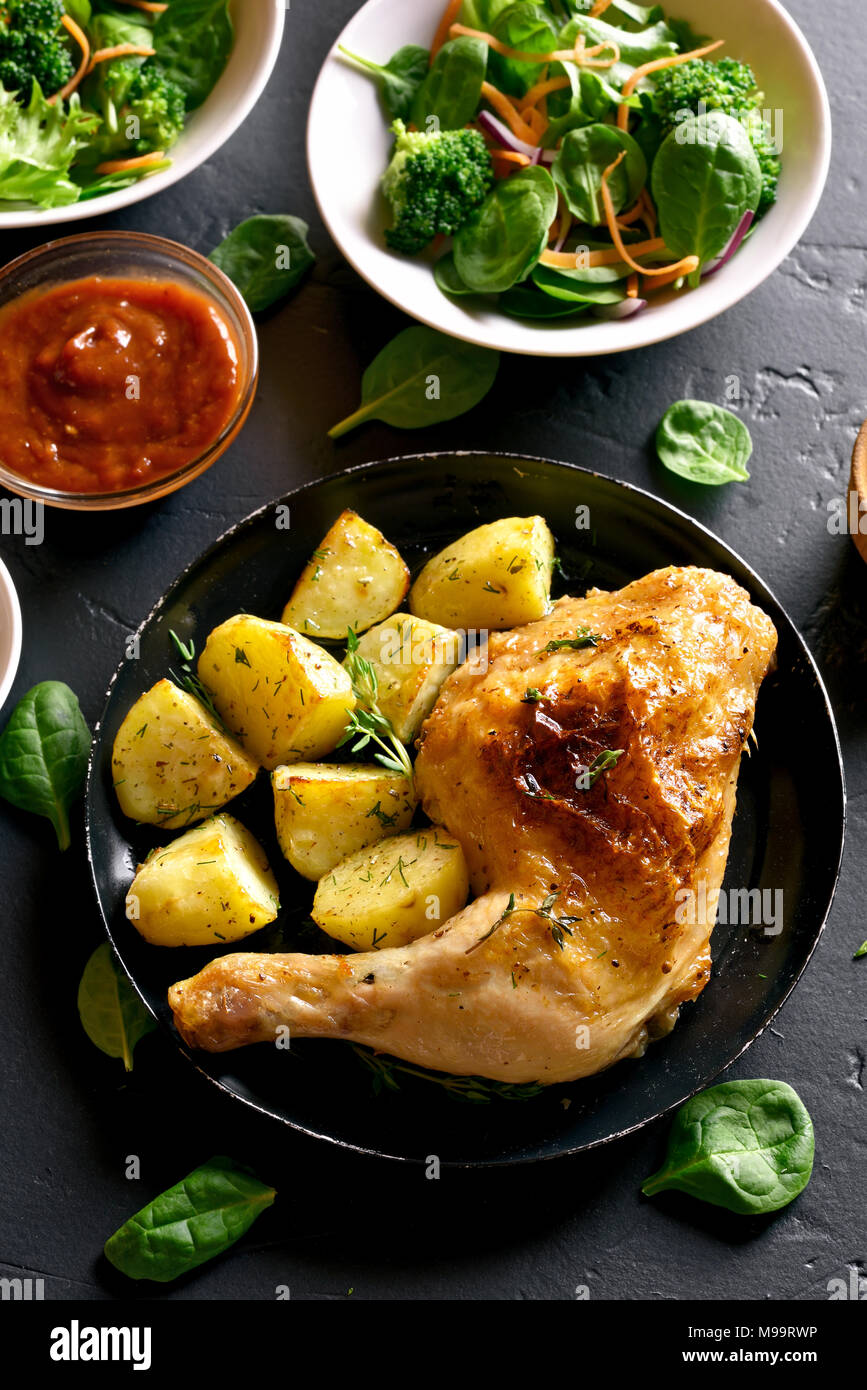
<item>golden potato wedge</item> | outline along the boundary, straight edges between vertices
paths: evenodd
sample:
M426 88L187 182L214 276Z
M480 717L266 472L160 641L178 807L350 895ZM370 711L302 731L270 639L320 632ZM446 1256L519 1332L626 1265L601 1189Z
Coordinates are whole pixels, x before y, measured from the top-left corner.
M297 583L282 615L282 622L315 639L345 638L349 626L358 633L383 620L400 605L409 587L409 570L395 547L374 527L350 510L345 509L314 552Z
M346 857L408 827L418 802L409 780L378 765L305 763L279 767L272 772L277 836L284 856L301 875L312 880L320 879Z
M316 759L331 753L341 738L355 702L349 676L330 654L290 627L244 614L232 617L211 632L198 663L198 676L212 696L217 711L251 756L269 770L281 764Z
M377 703L383 715L389 719L398 739L405 744L411 743L434 704L445 679L461 662L461 638L449 629L405 613L398 613L369 631L360 639L357 654L371 663L375 671L378 686Z
M238 941L275 920L279 911L278 888L263 850L252 834L234 818L223 813L184 833L164 849L155 851L138 869L126 899L126 916L150 944L175 947L206 945Z
M506 518L474 529L446 548L426 564L410 590L409 607L413 615L454 628L503 630L539 619L548 611L555 541L543 517L525 518Z
M326 933L349 946L360 949L400 946L432 931L465 905L469 888L467 865L460 845L442 828L426 827L419 831L388 838L373 847L349 856L318 882L311 916Z
M113 746L112 767L116 796L124 814L137 821L174 829L190 826L212 814L250 785L258 774L258 764L219 726L198 699L164 678L141 696L131 708L120 727Z

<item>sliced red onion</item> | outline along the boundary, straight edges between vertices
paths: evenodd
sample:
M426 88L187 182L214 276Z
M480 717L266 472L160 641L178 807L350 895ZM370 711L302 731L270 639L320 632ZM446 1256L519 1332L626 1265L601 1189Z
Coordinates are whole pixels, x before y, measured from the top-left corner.
M720 255L710 262L707 268L702 270L702 279L714 274L725 265L734 255L742 243L754 220L755 214L751 211L747 211L743 216L735 232L728 245Z
M477 124L503 148L526 155L529 159L532 166L541 163L548 165L553 163L557 155L557 150L542 149L538 146L532 145L515 136L508 126L490 112L482 111L476 116Z
M621 320L629 318L640 312L647 307L648 300L638 298L628 298L620 302L609 305L595 305L592 310L593 316L601 320Z

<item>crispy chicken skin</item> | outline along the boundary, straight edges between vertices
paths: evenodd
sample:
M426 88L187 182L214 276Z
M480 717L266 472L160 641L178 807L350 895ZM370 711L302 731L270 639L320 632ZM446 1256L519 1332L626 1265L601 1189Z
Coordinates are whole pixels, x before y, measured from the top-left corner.
M757 691L773 660L777 636L770 620L728 575L696 568L671 568L651 573L617 592L592 591L583 599L562 599L544 619L490 639L489 664L470 659L449 678L422 732L415 780L426 814L462 843L477 898L437 931L406 946L339 957L242 953L221 957L168 992L177 1027L190 1046L218 1052L274 1037L281 1024L297 1036L343 1037L431 1068L513 1082L564 1082L597 1072L623 1057L641 1055L649 1039L672 1028L680 1004L698 995L710 977L709 937L727 857L741 753L752 728ZM623 755L588 788L586 771L600 752L623 749ZM599 637L595 645L546 651L551 640L572 639L580 627ZM684 911L684 889L706 892L707 914Z

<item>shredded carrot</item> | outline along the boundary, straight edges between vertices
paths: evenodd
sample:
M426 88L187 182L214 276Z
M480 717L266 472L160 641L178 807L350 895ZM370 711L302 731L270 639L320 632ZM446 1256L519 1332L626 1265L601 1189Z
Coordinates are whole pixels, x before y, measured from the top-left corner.
M463 0L448 0L445 10L436 31L430 51L430 60L432 64L440 50L449 37L452 26L457 19L463 4Z
M536 107L526 107L519 113L520 117L534 133L534 143L539 144L547 129L549 122Z
M165 152L159 151L136 157L103 162L96 167L96 174L112 174L145 167L151 164L158 163L165 159Z
M147 13L160 14L166 11L169 7L167 3L156 3L156 0L114 0L114 3L127 4L139 9Z
M541 99L554 92L570 86L568 77L548 79L537 84L528 91L523 100L527 106L536 106Z
M117 58L127 56L134 56L151 57L155 55L156 50L150 47L128 43L124 43L95 51L92 55L87 70L88 75L99 64L106 61L111 61Z
M685 257L676 264L653 269L641 266L629 253L623 241L618 227L613 201L608 184L609 177L627 155L624 149L603 174L600 188L608 229L616 248L621 254L621 259L632 269L646 276L662 276L678 268L682 274L692 273L700 264L699 258L693 255Z
M635 69L623 85L622 94L624 101L618 108L617 126L623 130L628 130L629 108L625 102L632 94L639 81L649 74L696 59L703 57L719 48L726 41L721 39L707 46L683 54L661 58L645 64Z
M534 145L538 143L535 133L520 117L513 104L508 98L489 82L482 82L481 94L509 126L513 133L527 143Z
M496 52L509 59L541 65L553 62L574 62L587 67L611 67L620 60L620 51L617 43L609 42L596 45L591 48L578 50L577 45L573 49L556 51L547 53L533 53L512 49L489 33L471 28L455 22L449 30L451 37L465 36L480 39ZM597 60L597 55L607 49L615 55L609 59Z
M676 267L674 270L659 276L645 285L643 293L650 294L667 287L684 276L684 269Z
M491 155L495 162L499 161L504 164L522 167L530 165L530 161L529 157L523 153L501 149L491 149ZM511 169L506 169L505 173L511 172Z
M628 277L626 293L627 298L638 298L639 278L638 273L634 273Z
M541 263L560 269L578 270L619 264L623 259L618 250L614 247L605 250L584 252L580 251L561 252L543 251L540 259ZM647 255L666 251L665 242L660 238L654 238L643 242L633 244L631 249L634 256ZM639 267L642 273L646 273L644 267Z
M613 2L613 0L597 0L596 4L592 8L589 13L591 18L597 18L601 17Z
M657 216L655 206L648 188L646 186L642 191L641 197L644 207L644 222L649 233L652 237L656 234L657 224Z
M632 208L625 212L618 215L618 222L621 227L628 226L640 219L644 216L644 206L642 197L640 195L637 201Z
M75 90L87 72L90 56L90 44L86 34L68 14L64 13L61 22L71 36L79 46L82 54L78 69L71 79L55 94L48 99L48 104L53 104L58 100L66 100Z

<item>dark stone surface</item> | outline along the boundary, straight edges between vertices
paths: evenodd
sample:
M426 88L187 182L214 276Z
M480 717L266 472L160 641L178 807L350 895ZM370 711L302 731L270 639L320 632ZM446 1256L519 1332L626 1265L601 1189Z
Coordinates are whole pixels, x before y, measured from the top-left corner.
M674 1196L646 1202L637 1188L662 1157L667 1121L585 1159L501 1173L447 1173L431 1182L422 1171L359 1161L284 1133L211 1091L160 1033L141 1043L132 1077L92 1048L78 1025L75 982L102 933L87 877L80 816L73 850L58 860L48 824L0 807L0 865L4 918L0 1272L44 1275L47 1297L122 1298L141 1296L106 1266L101 1243L133 1210L210 1154L229 1151L280 1188L280 1201L236 1251L157 1296L173 1299L273 1298L276 1285L289 1285L294 1298L512 1299L569 1299L586 1282L594 1299L825 1299L827 1281L867 1259L863 1192L867 963L850 958L866 935L867 745L862 688L867 675L867 572L847 538L828 535L826 503L845 491L852 442L867 408L864 318L867 272L860 80L867 52L861 0L838 0L832 26L810 0L789 0L831 82L838 134L831 185L804 242L767 284L725 316L681 339L624 357L556 362L506 359L489 400L467 417L419 436L371 424L335 448L324 432L356 402L360 370L403 321L342 263L316 216L304 165L303 132L312 81L331 39L355 8L354 0L323 0L291 8L280 68L247 124L213 160L179 186L110 220L109 225L161 232L206 252L235 222L257 210L291 210L309 219L319 266L295 301L260 325L264 374L250 422L228 455L206 477L155 507L93 518L50 512L42 548L4 537L0 547L18 585L24 612L26 646L13 697L45 677L69 681L93 722L124 642L171 578L234 520L297 483L357 462L432 447L498 447L569 459L656 491L712 527L762 573L810 640L827 676L846 752L852 817L842 880L828 929L807 974L773 1025L727 1076L778 1076L797 1087L815 1118L818 1157L812 1182L795 1206L770 1219L744 1221ZM682 396L722 400L726 375L738 374L755 448L750 484L702 491L663 473L649 445L663 407ZM0 250L6 259L39 238L5 236ZM126 1180L125 1159L141 1158L141 1181Z

